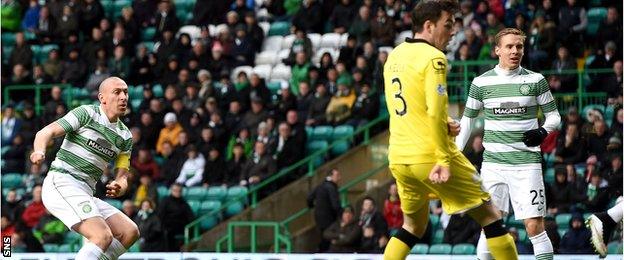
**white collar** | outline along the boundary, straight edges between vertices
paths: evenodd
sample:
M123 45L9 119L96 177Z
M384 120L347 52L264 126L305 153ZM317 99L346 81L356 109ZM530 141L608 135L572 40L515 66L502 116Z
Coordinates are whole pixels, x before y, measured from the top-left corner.
M501 65L496 65L494 69L497 75L504 76L509 76L518 75L520 72L522 68L523 67L519 66L515 69L511 70L504 69L499 66Z

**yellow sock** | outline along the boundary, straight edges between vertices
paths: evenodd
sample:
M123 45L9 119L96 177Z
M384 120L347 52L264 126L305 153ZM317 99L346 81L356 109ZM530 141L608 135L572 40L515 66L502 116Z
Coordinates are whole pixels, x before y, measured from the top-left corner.
M518 256L514 241L512 237L508 233L501 236L491 238L487 238L487 244L490 251L493 257L497 260L517 260Z
M397 237L392 237L386 246L384 253L383 259L386 260L401 260L405 259L410 252L412 250L404 242L399 239L395 238Z

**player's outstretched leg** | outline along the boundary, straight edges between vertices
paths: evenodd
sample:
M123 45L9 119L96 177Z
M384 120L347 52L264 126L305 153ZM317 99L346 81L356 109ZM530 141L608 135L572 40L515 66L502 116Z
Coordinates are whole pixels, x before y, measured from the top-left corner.
M623 209L624 203L619 201L614 207L610 209L605 212L601 212L593 214L586 220L586 224L592 233L591 242L595 249L598 254L602 257L606 257L607 253L607 246L608 240L611 236L612 232L620 221L622 221L623 215Z
M404 214L404 223L402 227L389 241L385 249L383 259L386 260L404 260L410 252L412 247L416 244L418 238L423 236L426 230L429 219L429 210L427 206L423 206L415 214Z
M112 232L102 217L93 217L84 220L79 223L74 225L72 229L84 236L88 240L78 252L75 259L78 260L105 259L110 260L104 253L109 247L113 238Z
M498 260L514 260L518 259L517 252L513 238L509 235L507 231L503 226L503 222L498 211L489 201L480 206L467 212L469 215L483 227L483 231L485 235L488 247L493 257Z
M524 223L530 240L533 246L535 256L537 260L552 260L554 251L552 244L545 230L544 225L544 221L543 217L536 217L534 218L530 218L524 219Z

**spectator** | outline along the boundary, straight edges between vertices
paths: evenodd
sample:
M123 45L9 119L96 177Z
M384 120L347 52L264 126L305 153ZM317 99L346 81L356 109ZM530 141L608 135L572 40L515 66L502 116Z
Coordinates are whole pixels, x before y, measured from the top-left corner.
M361 238L360 247L357 253L375 253L379 254L382 253L387 243L387 238L379 236L381 235L375 232L374 227L370 226L363 226L362 229L362 234Z
M33 228L34 233L33 235L42 243L46 244L50 243L55 244L60 244L64 241L64 237L68 230L63 223L58 219L52 215L46 209L44 214L41 218L38 224Z
M182 241L177 239L176 236L182 235L185 227L189 223L195 218L190 207L186 201L182 196L182 185L175 183L170 188L170 196L163 198L157 210L159 219L162 221L162 226L164 230L164 234L166 239L166 248L160 247L159 246L158 251L180 252Z
M589 212L601 212L606 210L609 202L608 184L603 181L602 175L598 172L590 173L590 181L587 186L587 200L583 203ZM588 169L589 172L589 166Z
M177 179L176 178L176 183L180 183L186 187L190 187L195 186L201 183L203 176L205 168L206 162L203 154L199 153L194 145L189 145L187 151L187 158L183 165L179 175Z
M132 6L133 10L135 10L135 15L137 22L141 27L145 27L153 25L158 3L157 1L143 0L136 0L138 1L133 1Z
M325 238L324 234L328 227L337 220L341 210L338 191L338 187L341 177L341 173L336 169L331 169L328 173L324 181L316 187L314 189L307 197L307 204L309 208L314 207L314 217L317 230L320 231L321 236L321 240L318 248L318 252L325 252L330 248L332 238ZM353 211L349 213L353 216Z
M78 50L74 49L69 52L69 59L64 61L61 71L61 82L74 85L74 86L78 86L82 85L83 80L87 74L86 66L80 58Z
M539 70L547 67L546 63L548 60L552 60L551 53L554 53L556 38L555 24L545 20L544 16L536 16L531 25L531 29L529 33L528 46L527 45L528 50L530 66L533 69Z
M377 10L375 19L370 23L371 36L373 43L377 46L394 46L395 32L393 22L393 20L387 16L386 12L382 8L378 8Z
M334 33L342 34L348 31L355 17L356 5L350 0L341 0L339 4L335 6L329 19L329 21L333 28Z
M476 245L479 239L480 227L477 222L476 222L466 214L456 214L451 216L448 224L444 231L444 235L443 242L449 244L453 245L463 243L467 243L471 244Z
M461 44L461 45L466 44L468 47L468 55L469 59L474 60L472 59L477 59L482 46L481 43L477 37L475 31L470 28L466 28L468 29L464 30L465 39Z
M557 92L572 92L576 91L576 74L570 74L568 70L575 70L577 66L576 62L573 57L571 57L569 53L568 48L561 46L558 50L557 54L557 58L552 64L552 69L557 71L558 76L551 76L549 84L552 89ZM568 0L573 1L575 0Z
M559 8L558 23L558 34L561 41L567 43L570 47L570 52L572 56L577 57L581 56L583 37L588 22L585 8L578 4L576 0L567 0L568 3Z
M177 117L174 113L170 112L165 115L164 121L165 127L160 132L156 145L156 150L159 154L163 154L163 150L162 146L164 142L169 142L174 147L178 145L178 136L183 130L182 126L177 122Z
M117 23L121 25L124 30L125 34L125 38L132 46L137 43L141 41L140 25L136 19L134 10L131 6L127 6L122 9L121 16Z
M268 117L268 112L264 108L264 104L261 98L256 96L257 97L252 98L251 103L251 108L243 117L241 121L241 126L245 128L252 129L249 133L253 136L257 135L257 126Z
M44 123L47 122L51 122L56 110L57 106L61 105L67 107L61 97L62 93L61 88L57 86L52 86L50 94L51 92L50 98L46 102L44 106Z
M243 109L246 110L249 108L251 100L256 97L261 99L264 104L271 104L272 100L272 93L265 84L265 80L260 78L258 74L252 72L249 82L249 86L244 88L239 91L239 102L243 105Z
M338 61L344 63L347 68L350 69L355 65L354 63L356 55L356 48L357 40L354 35L349 35L345 46L341 47L339 53Z
M358 245L361 238L361 228L354 217L353 207L348 206L343 208L342 215L340 219L334 222L323 233L323 238L330 241L329 252L336 253L353 253L358 251L359 247Z
M376 93L372 93L369 83L365 82L362 85L351 111L351 116L347 123L347 124L351 125L356 129L365 125L370 121L371 121L378 117L380 104L379 99Z
M401 203L398 195L397 184L393 182L390 186L388 192L388 197L384 203L384 217L389 229L389 235L393 235L400 230L403 224L403 213L401 207Z
M27 145L24 141L24 139L21 134L16 134L13 138L11 145L5 144L4 146L8 148L8 149L2 156L4 163L2 167L2 171L8 173L22 173L26 171L25 165L26 159Z
M226 166L226 171L225 182L228 186L243 185L246 181L245 177L243 174L243 170L247 160L244 149L242 143L237 143L233 145L231 159L227 161Z
M94 71L90 74L84 87L89 93L91 97L97 97L99 91L99 87L102 82L107 78L111 76L111 74L108 69L105 62L98 62ZM115 64L110 64L113 65Z
M133 219L135 218L137 213L136 208L133 201L129 200L124 200L122 203L122 212L131 219Z
M96 27L104 16L104 9L100 1L90 0L86 0L83 5L79 6L80 20L80 26L79 26L84 34L88 34L92 28Z
M165 141L162 145L162 151L161 155L162 157L161 172L165 185L170 185L174 183L178 176L183 165L185 161L186 153L174 150L173 145L169 141Z
M622 178L623 180L622 159L621 154L616 154L610 155L610 162L607 166L602 175L608 183L608 192L610 198L616 198L622 195Z
M33 188L32 195L32 201L27 205L22 214L22 219L25 224L28 228L32 228L37 225L37 224L41 218L45 213L45 208L42 202L41 197L41 185L38 185Z
M146 200L157 201L158 197L157 187L153 182L151 177L148 175L141 175L139 180L139 184L134 194L133 198L133 202L135 206L141 208L141 203Z
M338 83L338 90L334 96L331 99L326 109L326 119L328 123L338 125L347 120L351 115L351 109L353 105L356 98L354 93L347 84L347 83L342 80Z
M560 165L555 168L555 183L548 183L546 187L546 193L548 204L548 213L553 215L570 212L570 208L573 203L571 189L570 185L567 179L567 170L564 166Z
M155 16L156 34L154 35L163 35L162 33L166 31L170 31L174 32L178 30L180 23L174 11L171 7L171 3L167 1L161 1L158 5L158 9Z
M22 120L15 117L15 113L13 105L7 105L4 109L1 123L2 129L2 146L8 146L14 142L15 137L21 130Z
M315 0L309 0L305 1L302 1L301 6L298 10L293 16L292 23L295 28L300 29L306 32L313 33L322 33L324 28L324 23L323 18L321 14L321 7L319 3Z
M126 56L124 47L120 45L114 48L114 55L109 60L108 66L110 70L111 75L123 78L128 78L130 74L131 70L130 65L130 59Z
M235 36L232 48L231 54L234 59L235 66L242 66L253 65L254 58L255 54L253 41L252 43L247 35L246 29L244 25L238 25L235 30Z
M40 6L39 6L37 1L35 0L32 0L28 1L29 5L28 8L24 14L24 16L22 19L21 25L22 29L27 30L31 30L35 28L39 19L40 11Z
M33 53L30 45L26 42L25 37L23 32L16 32L15 35L15 45L9 57L8 62L9 68L13 68L16 64L21 64L27 68L32 67Z
M304 156L302 147L306 144L305 143L301 143L292 135L292 131L290 126L287 122L283 122L279 124L278 132L278 136L270 139L272 140L269 143L269 149L274 155L276 159L277 169L282 169L289 166L294 164L303 158Z
M153 201L146 199L141 202L140 208L134 220L138 227L140 232L139 245L141 252L157 252L162 251L165 247L163 239L164 234L163 225L161 220L154 210L155 207Z
M281 88L281 92L279 95L277 102L275 106L274 111L276 115L276 119L279 121L283 121L285 118L288 111L296 109L297 105L297 99L291 91L287 84L283 84Z
M223 185L225 185L226 166L224 160L222 159L220 150L216 147L209 148L208 156L208 160L206 161L205 168L202 179L204 188L205 187Z
M41 127L42 121L41 123L42 118L37 116L35 113L34 108L30 102L26 102L23 107L22 116L21 118L22 122L20 129L21 134L23 135L25 144L30 144L34 139L35 134Z
M55 82L59 82L60 80L60 75L62 68L62 63L59 56L59 52L58 49L53 49L49 52L48 57L48 58L43 64L43 69L45 73L49 76L51 81Z
M590 243L591 235L590 231L583 223L583 216L577 213L572 215L570 222L570 227L561 240L559 248L559 252L565 254L589 254L594 253Z
M10 79L10 83L8 84L15 85L27 85L32 84L31 76L29 71L27 69L23 64L16 64L13 68L13 72ZM18 100L23 98L23 94L21 93L22 95L17 95L13 97Z
M296 107L297 114L300 119L305 122L307 118L308 112L315 94L310 91L310 84L307 82L303 81L299 83L299 95L297 96Z
M55 21L57 21L56 30L56 34L60 36L61 38L65 38L74 33L78 33L80 23L78 16L72 9L69 5L63 7L62 16Z
M371 24L372 24L370 16L370 8L367 6L361 6L358 11L358 15L352 23L348 31L349 35L353 35L357 40L357 45L360 46L371 39Z
M28 30L34 33L37 39L42 43L47 44L51 43L56 40L55 34L54 36L56 23L53 19L50 14L49 8L46 6L42 6L39 12L38 19L36 22L35 26L29 29Z
M326 114L325 112L330 102L331 98L327 93L326 88L323 84L317 84L316 88L316 92L312 100L310 105L310 109L308 113L307 119L305 124L308 126L312 126L323 125L327 122L326 118Z
M608 75L604 81L602 89L606 91L608 95L608 104L620 104L621 106L622 100L622 94L623 86L622 88L623 76L623 66L622 60L616 60L613 65L614 74ZM621 128L616 129L622 129Z
M160 180L160 172L159 167L153 159L151 153L150 149L144 146L139 148L138 156L133 158L131 165L136 171L136 173L140 176L146 175L155 180Z
M593 133L588 133L587 138L587 155L589 155L590 160L596 160L601 163L607 159L606 154L606 150L609 138L610 138L606 124L603 120L598 120L594 122L593 129ZM592 159L593 156L596 159Z
M597 37L596 42L596 46L602 46L611 41L615 42L616 46L622 46L622 23L620 15L617 8L614 6L612 6L607 9L607 15L603 21L601 21L600 25L596 34Z
M261 142L255 142L254 151L252 155L245 165L243 170L243 174L247 182L244 184L247 185L252 186L259 183L271 175L276 173L276 163L272 156L266 153L266 145Z
M557 141L557 146L555 154L555 161L559 163L574 164L582 162L584 156L586 151L585 144L585 140L582 139L578 129L580 125L574 124L567 124L565 131L563 135L559 134Z
M47 75L45 73L43 69L42 65L38 64L33 67L33 71L32 76L30 80L33 84L38 85L48 84L51 82L51 78Z
M305 52L296 52L295 57L295 63L292 69L292 76L289 83L295 95L299 95L298 89L296 89L300 82L308 80L308 72L311 65Z
M367 226L370 226L374 228L374 233L381 239L385 238L387 241L388 226L381 212L377 211L375 200L371 197L365 197L363 200L358 225L363 228Z
M141 137L141 141L139 144L140 146L144 146L149 150L154 150L159 136L159 130L160 130L153 120L152 114L148 111L145 111L140 114L139 122L137 127L139 128Z
M374 91L372 92L384 93L384 87L383 68L388 57L388 53L384 51L381 51L377 57L377 59L375 62L373 69L373 78L372 76L373 83L372 87Z
M24 210L25 209L22 200L15 189L10 189L6 195L6 199L2 201L2 217L5 218L9 222L14 224L21 221L21 217ZM2 225L2 233L4 236L5 227L4 219Z

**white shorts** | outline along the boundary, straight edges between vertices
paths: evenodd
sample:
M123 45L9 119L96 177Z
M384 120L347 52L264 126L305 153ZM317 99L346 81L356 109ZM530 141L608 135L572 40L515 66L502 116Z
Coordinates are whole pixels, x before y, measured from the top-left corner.
M545 216L546 210L546 202L544 184L541 170L537 169L492 169L484 166L481 170L482 185L487 192L490 193L493 204L506 214L510 212L509 208L510 201L513 208L515 219L519 220L536 217L541 217Z
M45 207L49 212L60 220L71 230L73 226L88 218L99 217L106 219L117 213L122 213L118 209L103 201L93 196L93 192L87 184L67 174L50 171L44 180L42 187L42 201Z

